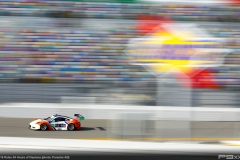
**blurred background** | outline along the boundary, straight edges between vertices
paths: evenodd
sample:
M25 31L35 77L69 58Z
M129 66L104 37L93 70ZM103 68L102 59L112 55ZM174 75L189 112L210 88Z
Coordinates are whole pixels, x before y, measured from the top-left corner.
M226 139L240 139L240 113L238 109L240 105L240 1L220 0L193 1L185 0L173 1L161 0L41 0L0 0L0 117L1 136L35 137L75 139L92 138L109 139L113 138L128 139L135 138L158 141L162 140L171 141L179 140L214 141ZM33 118L44 118L56 113L71 116L78 113L86 117L81 132L62 133L34 132L27 130L26 127ZM209 47L202 47L191 49L194 43L179 47L171 48L165 52L167 44L182 43L179 39L189 38L188 35L195 35L191 38L200 38L204 41L210 41L207 37L214 38L218 43ZM161 48L162 41L158 41L155 45L142 45L143 41L147 42L157 37L162 38L169 35L170 39L165 47ZM193 60L200 60L202 65L194 66ZM196 27L186 27L192 23ZM171 24L169 28L163 24ZM164 68L170 64L172 68ZM19 132L14 132L17 127ZM16 106L8 103L16 103Z
M237 1L200 1L195 3L187 1L174 1L170 2L159 0L152 1L126 0L95 0L90 1L80 0L61 0L57 1L43 0L0 0L0 103L68 103L91 104L111 104L153 106L181 106L204 107L238 107L240 103L239 98L240 92L239 88L240 80L240 38L239 19L240 9ZM182 83L182 79L175 75L168 76L164 83L159 84L159 78L143 66L130 63L125 50L130 39L140 37L147 33L161 22L167 20L184 23L194 23L215 37L224 39L226 43L221 47L230 50L223 60L222 65L203 69L190 78L191 85L187 86Z

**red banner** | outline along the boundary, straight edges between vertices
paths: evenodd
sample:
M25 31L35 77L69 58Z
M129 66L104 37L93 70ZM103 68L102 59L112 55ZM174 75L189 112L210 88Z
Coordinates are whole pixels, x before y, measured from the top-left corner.
M172 21L169 18L165 17L158 16L146 15L142 15L137 18L138 22L137 23L136 28L142 36L143 35L144 35L150 32L155 28L156 28L156 27L161 25L161 23L168 23Z
M203 70L199 72L198 69L194 69L194 70L187 74L187 75L190 79L190 83L189 80L184 79L183 75L177 75L177 79L179 79L182 86L194 88L220 88L220 87L214 80L213 72L211 70L207 69Z
M225 4L230 5L239 5L240 4L240 0L230 0L225 2L227 3Z

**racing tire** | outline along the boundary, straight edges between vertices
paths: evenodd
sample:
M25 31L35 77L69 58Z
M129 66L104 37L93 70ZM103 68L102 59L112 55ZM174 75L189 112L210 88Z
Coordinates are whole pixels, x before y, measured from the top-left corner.
M76 130L75 129L74 123L73 125L72 123L68 125L67 129L70 131Z
M46 124L41 124L40 129L42 131L46 131L48 128Z

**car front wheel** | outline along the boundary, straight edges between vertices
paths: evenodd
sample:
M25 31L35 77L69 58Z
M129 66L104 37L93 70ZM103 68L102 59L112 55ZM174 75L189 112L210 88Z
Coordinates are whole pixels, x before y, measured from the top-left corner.
M48 129L46 128L48 128L46 124L42 124L41 123L40 130L44 131Z

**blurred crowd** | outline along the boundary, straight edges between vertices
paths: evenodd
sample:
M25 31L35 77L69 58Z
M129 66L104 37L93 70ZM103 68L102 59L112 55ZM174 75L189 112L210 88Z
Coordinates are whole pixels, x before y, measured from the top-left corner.
M37 79L41 82L63 82L66 80L67 82L94 81L137 81L151 77L149 73L140 71L142 70L137 66L129 66L127 59L123 54L124 45L127 41L128 38L134 36L134 31L120 30L104 32L90 31L85 30L81 31L44 30L16 30L2 29L0 32L0 39L1 43L0 50L1 55L0 59L1 63L1 76L6 77L17 77L21 79L29 78L30 80Z
M231 5L225 6L204 4L195 6L193 5L173 5L159 4L133 3L99 3L81 2L65 0L60 1L42 0L0 0L0 15L5 16L41 16L45 17L48 16L62 18L75 18L79 17L86 18L110 18L135 19L140 14L146 14L159 15L170 16L173 20L188 21L228 21L239 21L239 7L235 5Z
M120 83L136 81L146 83L151 83L155 78L141 66L130 65L128 59L125 55L124 50L129 39L139 36L134 25L129 25L112 29L99 30L95 29L82 29L63 28L60 26L51 27L47 25L41 28L41 22L35 27L29 27L31 22L23 19L22 24L26 22L25 26L11 22L0 25L0 67L0 76L2 82L40 82L38 83L51 82L60 83L65 82L69 83L84 82L113 82ZM0 4L2 16L46 16L64 18L70 17L95 18L118 18L127 19L136 17L139 14L171 15L173 19L182 21L189 20L205 21L224 20L222 18L226 17L230 20L229 15L237 21L239 12L238 6L194 6L166 5L162 6L154 4L110 4L74 2L38 0L24 1L9 0L5 1L1 0ZM228 85L239 84L239 57L240 59L239 45L240 29L237 27L229 27L228 25L224 27L205 27L209 32L215 36L225 38L229 41L224 48L235 49L225 60L225 65L216 69L214 73L216 80L219 84ZM96 29L98 24L96 22Z

